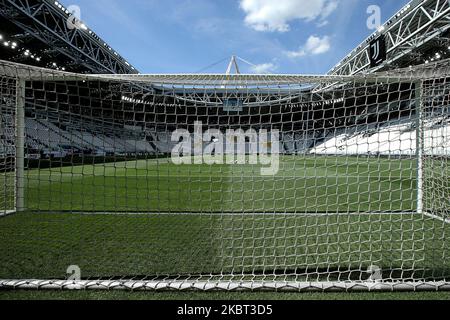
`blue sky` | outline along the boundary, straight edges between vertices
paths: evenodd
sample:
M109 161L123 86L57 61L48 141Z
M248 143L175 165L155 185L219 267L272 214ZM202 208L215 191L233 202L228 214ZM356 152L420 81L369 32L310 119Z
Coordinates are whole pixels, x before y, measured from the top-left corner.
M408 0L64 0L60 2L67 8L72 5L80 6L82 21L143 73L192 73L196 72L223 73L228 65L226 61L208 69L204 68L234 54L253 63L254 67L240 63L241 71L247 73L287 73L324 74L351 50L374 31L367 28L367 8L371 5L379 5L383 23L404 5Z

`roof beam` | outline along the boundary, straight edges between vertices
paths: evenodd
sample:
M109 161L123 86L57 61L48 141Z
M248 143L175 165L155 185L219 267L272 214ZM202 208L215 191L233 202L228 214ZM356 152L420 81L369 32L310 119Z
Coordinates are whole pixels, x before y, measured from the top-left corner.
M356 48L345 58L329 71L328 75L353 75L362 72L374 72L379 71L394 63L400 59L413 55L413 51L417 50L423 45L434 39L438 39L442 34L450 29L450 2L447 0L413 0L383 26L382 31L377 31ZM370 41L383 34L387 37L387 60L382 64L374 68L370 69L369 51Z
M29 33L41 41L55 48L59 53L81 65L93 73L130 74L135 74L139 72L102 40L90 30L68 28L67 23L68 16L66 12L59 8L54 1L48 0L0 0L0 14L23 30Z

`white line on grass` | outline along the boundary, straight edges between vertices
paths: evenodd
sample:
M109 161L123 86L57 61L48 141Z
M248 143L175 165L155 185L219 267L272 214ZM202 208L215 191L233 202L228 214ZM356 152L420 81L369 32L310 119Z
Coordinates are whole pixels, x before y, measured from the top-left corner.
M14 213L16 213L16 210L0 210L0 217L2 217L13 214Z
M436 219L447 224L450 224L450 218L446 218L435 215L425 212L424 215L434 219Z

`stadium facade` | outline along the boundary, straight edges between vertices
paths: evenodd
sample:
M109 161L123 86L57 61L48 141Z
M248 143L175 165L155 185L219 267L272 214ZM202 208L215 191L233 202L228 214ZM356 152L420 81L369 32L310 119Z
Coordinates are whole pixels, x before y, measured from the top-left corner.
M229 114L221 108L217 112L207 106L219 106L227 99L226 95L213 97L206 92L195 90L187 97L181 98L175 91L167 97L158 98L165 89L154 87L145 92L126 94L121 98L125 109L133 108L141 102L145 105L143 112L134 111L131 120L112 112L114 106L102 105L101 110L95 110L97 106L88 106L80 115L78 110L77 118L88 116L89 121L102 121L108 124L109 130L105 136L96 132L96 139L91 136L95 131L95 126L83 133L88 136L84 139L77 131L61 128L60 117L70 116L73 108L61 103L45 107L47 111L36 110L39 114L27 114L27 144L34 158L38 153L46 157L65 156L71 153L84 154L89 150L94 154L105 154L114 149L110 140L113 137L124 135L131 139L136 133L140 136L138 149L128 146L126 139L118 140L120 153L144 152L167 153L172 143L168 142L166 133L153 129L150 137L143 124L139 132L126 130L131 127L137 128L136 123L151 123L149 114L162 112L159 118L171 124L179 114L167 119L166 105L178 106L188 124L197 117L197 103L204 109L203 113L218 123L248 127L259 113L270 115L262 123L283 123L280 129L286 133L283 137L283 149L290 153L304 150L305 145L312 149L329 134L326 128L340 128L350 121L355 125L365 121L364 113L372 113L363 107L347 110L345 100L337 110L332 92L325 92L326 88L317 87L312 90L314 94L325 95L317 100L328 100L328 104L319 108L319 114L313 110L315 106L303 104L290 95L291 87L282 92L276 92L277 97L271 98L270 90L262 96L253 95L249 91L249 97L243 97L248 93L236 89L230 99L248 106L258 104L260 108L246 109L237 115ZM105 73L132 74L138 72L97 35L80 21L78 28L69 28L67 22L72 13L56 1L27 1L3 0L0 7L3 30L1 30L3 46L0 59L78 73ZM420 1L414 0L409 3L330 71L329 75L350 75L383 71L437 61L448 57L450 50L448 39L450 26L448 19L450 9L446 0ZM386 57L375 66L371 66L370 47L377 40L385 42ZM396 108L398 114L392 113L382 119L411 116L413 108L402 102ZM390 101L387 97L384 101L368 101L369 109L391 110ZM351 112L354 119L335 117L326 124L321 122L325 115L337 114ZM297 110L283 117L291 117L291 122L283 121L280 109L295 105ZM74 141L63 139L63 144L56 140L59 130L65 129L69 130L61 132L65 136L75 136ZM48 132L56 132L51 142L44 141ZM165 122L154 126L169 129ZM111 92L114 101L121 101ZM305 134L308 142L301 142ZM99 120L99 111L105 116ZM281 99L278 106L273 101Z

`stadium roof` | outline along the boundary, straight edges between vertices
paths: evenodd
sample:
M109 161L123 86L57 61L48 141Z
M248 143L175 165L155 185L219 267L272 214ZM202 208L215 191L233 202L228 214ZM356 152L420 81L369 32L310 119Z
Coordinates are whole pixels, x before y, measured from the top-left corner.
M417 65L450 57L450 1L446 0L412 0L383 25L373 34L366 39L335 66L330 70L328 74L333 75L351 75L364 72L368 73L407 67L411 65ZM383 63L371 68L369 53L369 47L371 42L380 36L384 36L387 50L387 58Z
M47 0L0 0L0 59L58 70L64 70L79 73L92 73L97 74L101 73L112 74L138 73L138 71L117 52L82 22L76 19L72 13L57 1Z

